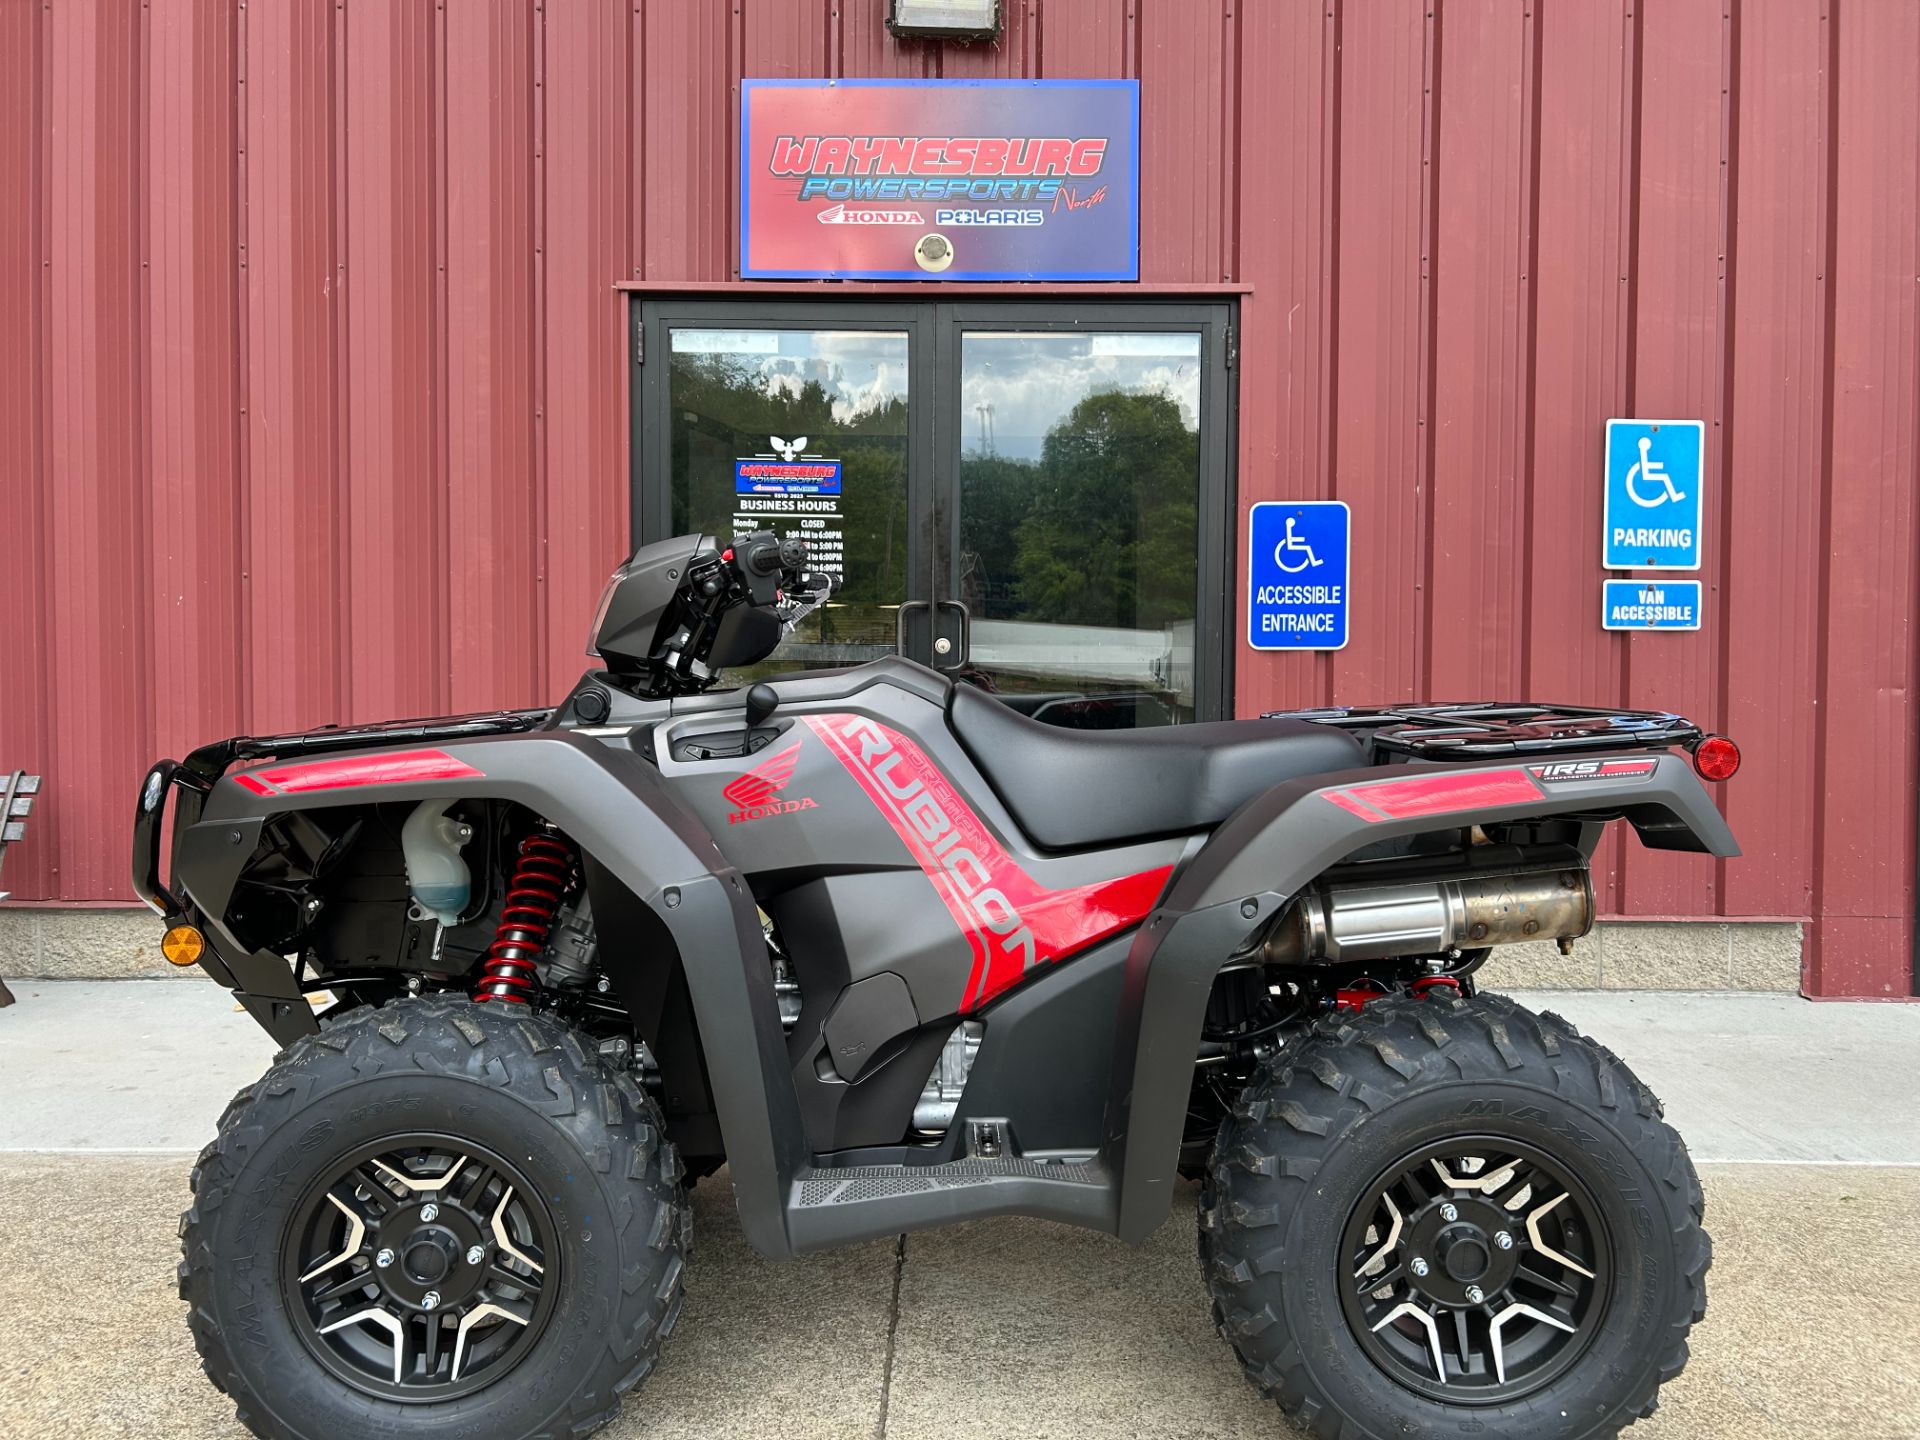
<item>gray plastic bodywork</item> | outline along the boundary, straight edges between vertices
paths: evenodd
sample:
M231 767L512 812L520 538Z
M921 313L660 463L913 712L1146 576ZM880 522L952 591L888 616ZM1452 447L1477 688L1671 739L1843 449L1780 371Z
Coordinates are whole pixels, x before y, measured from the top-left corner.
M634 751L628 725L447 741L436 748L471 765L475 776L306 793L255 795L228 777L215 784L198 819L177 837L174 866L216 942L205 964L282 1040L315 1026L286 960L246 950L219 918L269 814L350 804L464 797L520 803L555 823L661 923L683 963L742 1221L750 1243L769 1257L979 1215L1025 1212L1143 1239L1167 1213L1206 1000L1221 963L1253 941L1292 896L1361 847L1407 834L1511 818L1629 814L1646 835L1726 855L1738 853L1727 828L1682 757L1662 753L1644 779L1557 783L1522 801L1404 819L1371 818L1328 800L1326 794L1414 773L1411 767L1366 768L1278 784L1249 801L1204 840L1177 837L1072 854L1046 854L1029 845L944 721L945 681L896 660L838 674L781 681L778 720L845 711L873 716L914 737L1021 865L1046 885L1062 888L1169 863L1178 867L1157 908L1135 932L1035 974L984 1012L989 1034L967 1099L1003 1105L1017 1135L1022 1091L1041 1085L1046 1019L1095 1004L1111 1020L1110 1043L1073 1045L1059 1060L1105 1070L1105 1109L1089 1137L1098 1152L1065 1166L967 1161L946 1150L942 1174L856 1173L816 1155L808 1142L749 873L838 859L861 869L911 869L912 859L857 790L813 753L821 742L807 737L791 793L815 794L840 812L782 844L778 819L730 834L721 783L753 761L681 762L670 754L674 734L741 724L739 696L645 706L654 760ZM1034 1129L1057 1141L1070 1129L1056 1114ZM1514 769L1511 761L1446 771ZM993 1019L1000 1008L1010 1020L996 1040Z
M1636 824L1669 840L1684 833L1693 847L1722 857L1739 854L1735 839L1684 758L1662 752L1648 776L1627 786L1612 780L1557 782L1526 799L1399 818L1369 819L1328 799L1329 794L1396 782L1428 767L1367 768L1284 783L1251 800L1219 827L1137 933L1129 957L1120 1042L1116 1047L1114 1114L1126 1117L1117 1131L1122 1149L1119 1235L1142 1241L1168 1214L1186 1099L1185 1089L1167 1083L1176 1068L1190 1069L1214 975L1226 958L1250 945L1290 900L1328 869L1372 843L1466 824L1632 812ZM1448 775L1530 768L1512 760L1445 768Z
M566 731L547 731L439 746L479 772L471 778L382 785L380 801L474 797L525 804L560 827L657 915L685 962L706 1051L728 1059L712 1067L711 1083L748 1238L766 1254L787 1252L781 1217L783 1180L803 1162L797 1101L787 1080L770 967L754 902L746 883L699 820L678 802L652 766L630 750ZM225 896L215 870L193 864L201 845L236 857L224 870L226 892L251 845L230 843L227 833L277 812L365 802L365 789L255 797L228 778L215 786L199 821L183 839L176 868L199 906L217 916ZM230 972L246 967L250 994L276 970L286 996L300 995L284 958L246 954L223 924L211 932Z

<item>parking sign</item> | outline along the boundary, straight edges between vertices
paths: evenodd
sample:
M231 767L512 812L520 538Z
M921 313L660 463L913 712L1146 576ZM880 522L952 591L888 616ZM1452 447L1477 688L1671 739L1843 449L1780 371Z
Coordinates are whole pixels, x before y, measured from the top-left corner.
M1249 512L1249 573L1248 644L1256 650L1338 650L1347 646L1349 634L1350 511L1344 501L1260 502Z
M1608 569L1689 571L1700 569L1703 480L1704 424L1697 420L1664 420L1610 419L1606 425L1603 566Z

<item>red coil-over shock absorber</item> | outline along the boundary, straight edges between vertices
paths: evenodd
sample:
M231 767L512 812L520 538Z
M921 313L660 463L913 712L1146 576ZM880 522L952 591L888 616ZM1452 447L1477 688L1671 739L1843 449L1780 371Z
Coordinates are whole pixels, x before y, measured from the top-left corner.
M522 841L496 933L483 964L482 978L472 997L478 1002L494 1000L526 1005L536 984L537 963L544 951L550 928L572 877L574 857L571 847L549 829L532 833Z

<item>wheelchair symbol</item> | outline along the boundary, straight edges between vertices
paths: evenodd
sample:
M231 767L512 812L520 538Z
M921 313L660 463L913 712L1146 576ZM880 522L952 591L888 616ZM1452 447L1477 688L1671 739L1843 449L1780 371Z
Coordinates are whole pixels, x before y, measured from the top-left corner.
M1687 497L1676 489L1662 462L1652 460L1649 455L1651 440L1645 436L1637 440L1640 460L1628 469L1625 478L1625 486L1628 497L1633 503L1643 508L1655 508L1670 501L1681 502ZM1657 481L1660 488L1651 498L1643 498L1636 481L1644 481L1651 484Z
M1285 538L1274 548L1274 563L1285 573L1296 574L1324 563L1315 553L1305 538L1295 534L1296 517L1290 516L1286 518ZM1299 562L1290 564L1285 557L1289 553L1305 556Z

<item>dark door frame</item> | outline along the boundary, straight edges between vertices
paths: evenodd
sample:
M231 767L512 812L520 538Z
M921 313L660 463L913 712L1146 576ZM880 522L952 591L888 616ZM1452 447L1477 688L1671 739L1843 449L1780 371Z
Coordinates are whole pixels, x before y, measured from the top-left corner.
M671 429L666 412L668 367L647 361L667 354L667 330L672 327L903 330L908 336L908 457L931 457L923 484L908 478L908 602L950 599L958 589L958 558L948 540L958 516L960 435L957 407L913 399L939 395L941 379L958 375L961 333L968 329L1083 331L1201 331L1201 438L1195 626L1196 708L1199 719L1226 718L1232 714L1233 646L1229 591L1234 571L1238 394L1230 369L1238 297L1218 294L1182 299L1161 295L1135 300L1105 294L1085 301L1054 293L1044 298L954 297L859 294L838 298L749 298L736 289L719 294L632 293L630 528L636 546L668 538L671 521Z

